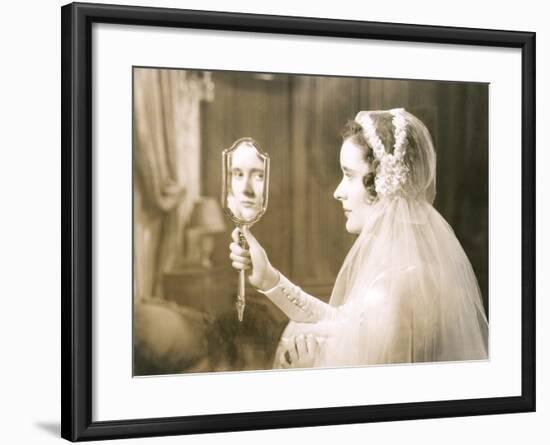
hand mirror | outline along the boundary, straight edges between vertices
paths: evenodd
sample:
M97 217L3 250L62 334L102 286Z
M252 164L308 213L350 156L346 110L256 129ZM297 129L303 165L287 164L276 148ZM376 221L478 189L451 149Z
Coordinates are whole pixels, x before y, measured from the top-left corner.
M223 171L221 203L225 213L234 223L238 227L251 226L258 221L267 209L269 186L269 156L259 148L258 144L251 138L246 137L237 140L230 148L223 151L222 155ZM242 321L245 307L245 271L240 271L237 301L236 305L239 321ZM244 237L241 233L238 241L242 247L247 247Z

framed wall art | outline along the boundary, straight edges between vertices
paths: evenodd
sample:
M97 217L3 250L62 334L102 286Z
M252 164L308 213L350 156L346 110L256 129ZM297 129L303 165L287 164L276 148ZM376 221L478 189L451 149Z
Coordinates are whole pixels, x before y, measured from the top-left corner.
M535 396L535 33L109 5L74 3L62 7L62 437L74 441L534 411Z

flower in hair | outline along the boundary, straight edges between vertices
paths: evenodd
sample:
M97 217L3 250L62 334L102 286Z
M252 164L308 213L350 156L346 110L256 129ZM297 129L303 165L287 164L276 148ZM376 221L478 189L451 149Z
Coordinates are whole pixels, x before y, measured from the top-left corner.
M393 154L387 153L384 146L377 133L373 122L368 112L361 112L357 115L356 120L363 128L365 139L372 148L375 157L379 162L376 173L375 184L375 189L378 195L389 197L398 195L404 192L404 187L407 182L408 178L409 169L404 160L406 145L406 121L401 109L394 109L389 111L393 116L392 122L395 128L394 137L395 141Z
M403 160L398 158L392 154L386 154L383 158L379 160L379 164L376 175L375 182L375 191L381 196L393 196L399 194L404 191L404 186L407 181L409 169L405 164Z

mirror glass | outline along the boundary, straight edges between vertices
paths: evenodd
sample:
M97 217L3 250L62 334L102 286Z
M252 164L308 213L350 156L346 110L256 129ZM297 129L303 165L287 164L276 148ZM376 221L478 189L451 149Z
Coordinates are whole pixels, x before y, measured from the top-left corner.
M222 204L225 211L236 225L251 225L259 220L267 208L269 179L269 156L259 148L257 143L252 138L241 138L234 143L232 147L223 152L223 162L224 172L222 198Z

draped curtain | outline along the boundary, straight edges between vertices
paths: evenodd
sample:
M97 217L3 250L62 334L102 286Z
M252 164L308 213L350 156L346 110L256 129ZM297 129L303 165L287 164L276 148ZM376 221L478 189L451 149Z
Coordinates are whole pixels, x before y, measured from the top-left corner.
M137 300L150 297L162 297L162 275L176 266L178 261L182 259L185 246L184 227L190 216L194 202L200 193L200 101L212 97L213 86L208 73L178 70L162 70L137 67L134 71L134 187L134 293Z

